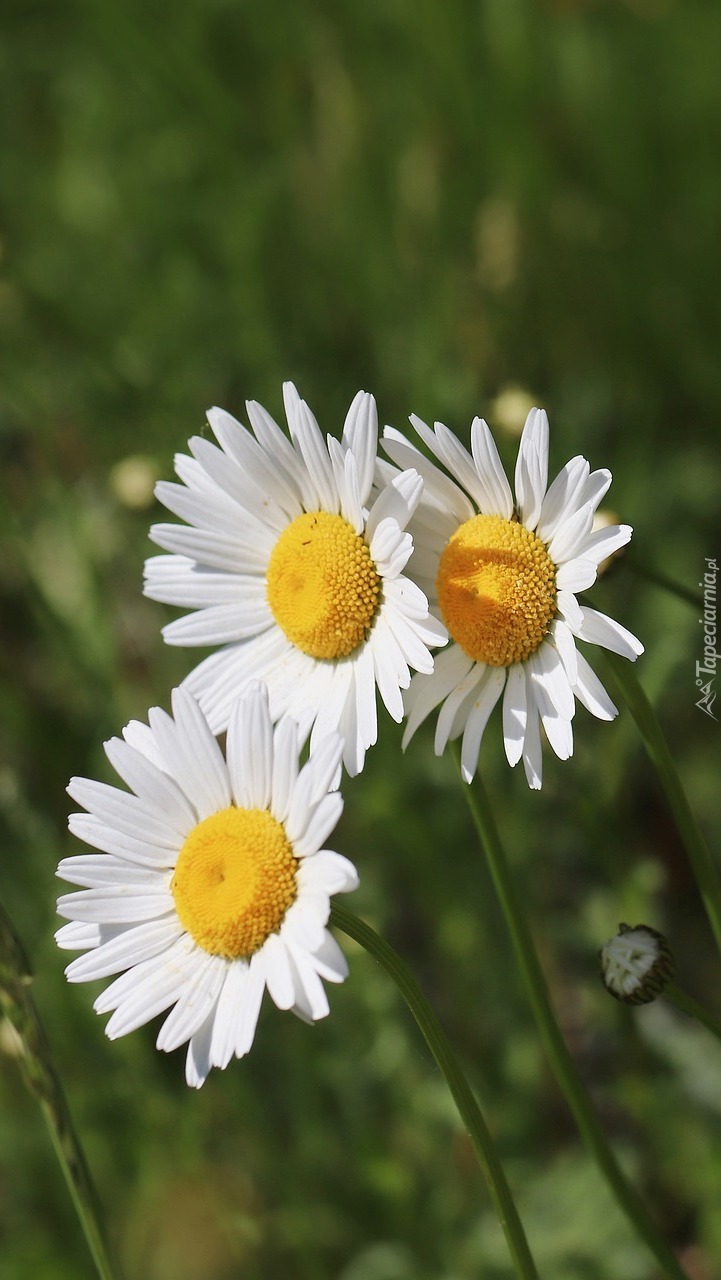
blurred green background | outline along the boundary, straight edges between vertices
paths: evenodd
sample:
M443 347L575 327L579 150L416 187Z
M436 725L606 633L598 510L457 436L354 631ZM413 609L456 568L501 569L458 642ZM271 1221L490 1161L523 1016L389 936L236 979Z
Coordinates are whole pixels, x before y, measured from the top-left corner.
M199 655L163 647L158 628L174 614L139 594L153 486L215 402L242 416L246 396L281 414L281 380L292 377L326 429L336 432L358 387L374 391L382 420L400 427L411 410L465 434L475 413L488 417L510 466L525 400L548 407L553 471L578 451L615 473L609 504L637 529L632 550L595 589L593 601L638 632L648 649L637 670L664 723L695 811L711 833L718 828L719 726L694 707L699 613L642 577L650 567L696 589L707 556L718 554L719 281L721 277L721 8L702 0L527 0L244 3L237 0L2 0L1 25L0 283L3 371L0 379L1 895L33 958L35 992L128 1276L159 1280L506 1280L512 1273L469 1146L418 1034L382 972L350 944L351 980L331 992L332 1016L313 1030L266 1007L252 1054L192 1093L183 1084L182 1054L157 1054L152 1027L110 1045L91 1006L95 988L67 986L53 940L56 861L68 851L66 780L75 773L112 779L100 743L169 692ZM598 982L596 952L622 919L664 927L678 956L679 982L719 1011L717 962L683 852L628 713L604 725L579 710L573 761L546 756L543 792L534 795L506 766L495 716L481 756L568 1040L614 1144L696 1280L714 1280L721 1255L721 1048L662 1002L632 1014L609 999ZM381 741L347 795L335 846L356 860L363 882L350 905L376 923L412 964L460 1052L495 1132L542 1274L555 1280L650 1280L657 1274L586 1159L540 1050L451 760L433 759L430 730L419 734L401 763L398 730L383 719ZM4 1280L82 1280L93 1272L35 1103L25 1094L6 1029L0 1036L0 1269Z

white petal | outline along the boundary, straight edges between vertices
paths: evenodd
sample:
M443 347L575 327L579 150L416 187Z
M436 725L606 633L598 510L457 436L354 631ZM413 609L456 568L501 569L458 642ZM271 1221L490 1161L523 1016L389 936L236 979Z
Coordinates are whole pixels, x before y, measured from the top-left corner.
M122 736L127 743L158 768L167 774L171 772L156 740L150 725L136 720L130 720L122 730ZM153 708L157 712L159 708Z
M174 552L221 571L244 574L265 572L276 538L274 531L245 515L235 535L205 531L194 527L174 524L158 524L151 527L149 536L158 545L169 551Z
M118 930L111 927L102 927L94 922L79 922L73 921L60 927L53 936L59 948L69 950L82 950L98 947L103 941L105 932L109 938L125 932L121 925Z
M197 698L212 731L217 734L227 729L232 704L251 679L258 679L262 681L273 676L292 650L280 628L273 628L252 639L220 649L206 658L193 669L183 682L183 687ZM270 688L271 702L274 689Z
M168 510L196 528L227 537L233 538L243 517L239 512L237 506L221 489L214 487L211 500L182 485L161 481L155 485L155 496ZM215 453L220 453L205 442L199 442ZM226 466L232 465L224 458Z
M94 814L76 813L69 816L68 825L71 833L84 842L104 852L117 855L127 860L143 866L151 866L159 869L174 867L181 841L176 841L173 846L155 844L147 840L120 832L114 827L109 826Z
M612 478L610 471L606 469L600 469L591 473L585 482L580 494L580 500L582 504L590 503L594 513L610 486Z
M289 1010L295 1002L295 986L287 948L278 934L269 934L262 948L262 956L266 987L271 998L280 1010Z
M561 565L568 560L574 559L591 531L593 519L593 509L591 504L587 504L567 519L561 521L548 546L548 553L554 564Z
M573 744L572 721L553 713L542 715L542 724L550 745L558 758L562 760L569 759L573 753Z
M200 953L187 934L183 934L162 956L143 961L114 981L95 1001L94 1008L100 1014L115 1008L115 1012L105 1029L111 1040L136 1029L172 1005L181 995Z
M376 403L373 395L359 390L351 404L345 420L341 442L344 447L352 452L356 462L360 495L362 503L367 503L372 485L377 450L378 432L378 423Z
M577 674L577 652L573 634L567 624L556 618L552 624L550 630L550 643L554 644L562 661L570 686L575 685Z
M373 561L378 563L383 561L385 552L378 539L378 532L385 521L390 521L392 528L404 529L416 508L423 492L423 481L416 470L407 470L398 475L377 497L369 513L366 525L366 537Z
M301 806L294 797L286 824L286 833L293 846L295 855L300 858L314 853L321 848L339 820L343 807L343 798L337 791L324 796L305 821L300 822L298 812Z
M186 689L181 687L172 691L172 708L178 735L176 740L184 755L183 776L187 777L186 761L191 763L195 773L195 784L191 793L201 818L226 807L231 803L231 793L226 764L222 751L196 700Z
M442 472L399 432L393 428L385 427L383 443L386 453L403 469L412 468L421 475L425 486L424 496L431 497L441 505L457 523L462 523L476 514L473 505L459 486Z
M324 892L312 893L307 889L300 898L299 896L287 911L281 927L281 934L287 946L309 952L315 951L322 944L325 926L330 914L330 902L328 894Z
M273 767L273 728L269 711L267 686L254 682L232 707L227 738L227 767L235 803L238 807L265 810L270 805Z
M545 640L527 662L532 680L536 686L536 701L542 705L539 689L542 689L548 700L548 704L564 719L570 720L574 713L574 699L565 668L556 649Z
M139 888L160 889L167 885L168 874L164 871L149 867L142 867L118 856L100 853L68 857L61 860L56 871L58 877L72 884L90 888L100 888L108 885L134 885Z
M161 816L155 807L145 804L135 796L109 785L89 779L73 777L67 787L68 795L119 833L125 833L141 841L147 840L156 845L176 850L187 834L186 824L175 821L174 815L165 813Z
M278 822L285 823L294 786L298 773L298 758L299 748L297 727L294 720L284 716L278 723L274 733L273 768L270 809L273 816Z
M302 860L297 872L297 881L300 888L308 888L313 892L323 892L331 895L340 892L350 892L358 888L359 880L357 870L348 859L330 850L321 850L315 854Z
M166 643L184 647L201 647L240 641L252 637L266 630L274 624L273 616L267 603L263 598L251 603L226 603L206 608L173 621L162 628L162 634Z
M509 763L512 767L516 765L521 757L526 729L527 717L526 677L523 664L513 664L508 670L504 694L503 711L503 727L505 752Z
M282 485L286 495L282 503L291 519L295 518L302 511L303 486L307 476L301 460L285 434L267 411L257 401L246 401L246 407L253 431L267 459L271 459L276 472L276 485Z
M484 514L498 515L505 519L510 519L513 513L513 496L493 438L485 421L476 417L471 426L471 451L479 478L484 487L483 500L479 505L479 510Z
M644 647L634 635L619 623L607 616L593 609L585 607L582 609L583 623L576 633L579 638L598 645L627 658L633 661L644 652Z
M488 495L488 490L483 477L478 474L472 457L453 433L443 423L435 422L433 432L415 415L411 415L411 422L428 447L444 464L461 487L476 504L480 510Z
M229 493L240 505L279 532L287 522L289 513L296 509L297 495L273 460L269 459L252 435L221 409L214 408L208 411L208 420L223 449L223 453L202 439L191 441L191 449L219 485Z
M456 724L456 714L464 703L474 697L487 671L486 665L482 663L474 663L466 676L461 680L447 697L444 702L439 713L434 740L434 751L437 756L442 754L448 742L454 735L454 729L460 731L461 726Z
M570 460L561 470L552 483L544 498L538 523L535 531L538 537L547 543L552 539L560 524L574 514L582 504L579 499L589 475L590 469L587 460L579 455Z
M545 411L534 408L530 411L521 437L515 475L515 483L517 502L522 523L532 531L536 528L546 490L548 466L548 420Z
M290 948L292 957L296 965L298 974L311 1016L314 1021L324 1017L330 1012L327 997L312 960L307 954L291 944Z
M414 581L406 577L400 577L384 581L383 586L384 601L395 610L402 612L405 617L414 622L427 622L429 615L428 599L425 594Z
M540 733L539 715L530 681L530 674L526 669L527 713L527 721L522 760L528 784L531 789L537 790L541 788L542 782L542 747Z
M250 961L247 978L242 992L243 1002L236 1025L235 1055L240 1058L248 1053L253 1043L265 985L264 971L259 953L255 953Z
M397 662L393 659L401 653L390 629L382 626L379 619L369 644L373 657L375 680L383 702L390 715L397 723L401 722L404 712ZM403 685L407 687L410 681L407 665L405 669L406 675Z
M343 743L339 734L332 732L312 743L310 757L302 770L296 786L303 789L307 805L315 805L328 792L334 789L333 784L341 762Z
M215 1011L212 1006L204 1021L190 1039L186 1057L186 1081L189 1086L198 1089L203 1085L211 1067L210 1053L215 1016Z
M212 1033L209 1055L211 1064L222 1069L226 1067L234 1053L244 1006L245 988L248 981L248 962L239 959L228 964L222 989L218 997Z
M614 554L618 550L629 542L632 535L632 527L628 525L611 525L592 532L580 547L578 553L580 557L593 560L598 564L603 560Z
M408 720L402 743L404 749L419 726L436 707L445 700L452 690L464 680L475 665L474 660L466 655L459 645L454 644L436 657L433 674L429 676L422 675L414 676L404 699Z
M353 661L352 678L343 703L338 726L338 730L344 742L343 764L350 778L356 776L363 768L366 749L375 744L377 737L377 719L375 673L370 647L366 645Z
M336 940L329 932L325 929L323 944L311 955L311 961L315 969L324 980L336 983L344 981L348 974L348 966L347 961Z
M122 739L114 737L104 744L105 753L118 774L143 802L157 811L161 817L168 815L174 827L187 832L198 820L194 809L176 781Z
M406 667L409 666L420 672L430 674L434 668L434 660L427 647L425 636L430 635L433 643L446 643L445 629L434 620L427 625L408 621L399 613L389 609L385 614L388 627L402 656L403 666L399 671L399 682L403 688L407 687L409 679L406 674Z
M364 509L361 501L355 457L351 452L344 452L341 442L328 435L327 443L328 451L333 470L334 478L339 497L339 513L350 525L357 534L362 534L364 527Z
M461 759L461 771L464 781L471 783L477 767L482 737L490 715L500 696L506 680L506 671L502 668L494 667L488 669L478 690L472 707L469 713L463 735Z
M181 555L158 555L146 559L144 569L144 593L147 597L160 602L182 606L202 608L220 604L237 602L247 583L253 584L264 580L245 575L213 570Z
M57 907L58 914L69 920L96 922L101 924L130 923L159 918L174 910L173 896L165 886L151 887L147 886L119 885L109 890L89 889L61 896L58 900Z
M610 698L601 682L583 655L579 651L577 655L578 669L577 681L574 690L576 697L589 712L599 719L610 721L614 719L618 713L618 709Z
M216 1004L223 982L227 962L220 957L199 952L195 964L173 1009L164 1022L157 1036L156 1046L159 1050L170 1052L187 1042L200 1027Z
M556 603L558 611L561 616L566 622L575 635L579 627L582 623L583 617L582 610L571 590L558 589Z
M71 962L64 972L69 982L97 980L122 971L139 963L158 956L173 944L183 934L183 929L177 917L169 916L160 920L154 920L124 930Z
M593 559L574 558L569 560L558 568L556 576L556 585L559 591L563 591L573 593L587 589L594 584L597 576L597 562Z
M283 386L283 396L293 443L303 456L318 506L331 514L337 514L340 505L332 467L325 443L315 418L306 402L301 399L292 383L286 382Z

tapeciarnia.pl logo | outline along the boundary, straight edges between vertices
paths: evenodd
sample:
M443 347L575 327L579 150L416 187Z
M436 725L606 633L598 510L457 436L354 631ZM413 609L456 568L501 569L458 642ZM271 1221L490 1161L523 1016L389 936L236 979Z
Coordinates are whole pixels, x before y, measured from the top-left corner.
M716 691L713 687L717 673L717 661L720 656L716 648L717 630L716 583L718 570L717 561L712 558L705 558L706 570L699 585L703 590L703 616L698 620L703 629L703 662L696 661L696 686L700 689L702 697L694 704L711 718L718 720L712 709L716 698Z

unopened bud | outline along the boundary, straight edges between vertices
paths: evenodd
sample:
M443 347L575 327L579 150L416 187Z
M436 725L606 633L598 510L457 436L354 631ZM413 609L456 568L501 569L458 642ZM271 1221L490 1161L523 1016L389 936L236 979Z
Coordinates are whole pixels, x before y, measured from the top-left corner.
M675 966L674 957L664 936L656 930L642 924L631 927L621 922L618 934L604 945L600 954L602 980L608 992L618 1000L631 1004L641 1004L651 1002L660 995L673 977Z

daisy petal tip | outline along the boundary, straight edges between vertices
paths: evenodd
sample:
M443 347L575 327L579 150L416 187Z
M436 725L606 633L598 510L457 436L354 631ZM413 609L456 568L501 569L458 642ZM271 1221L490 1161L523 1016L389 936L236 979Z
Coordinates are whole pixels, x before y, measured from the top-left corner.
M415 413L408 414L408 419L412 426L417 430L428 430L427 424Z

